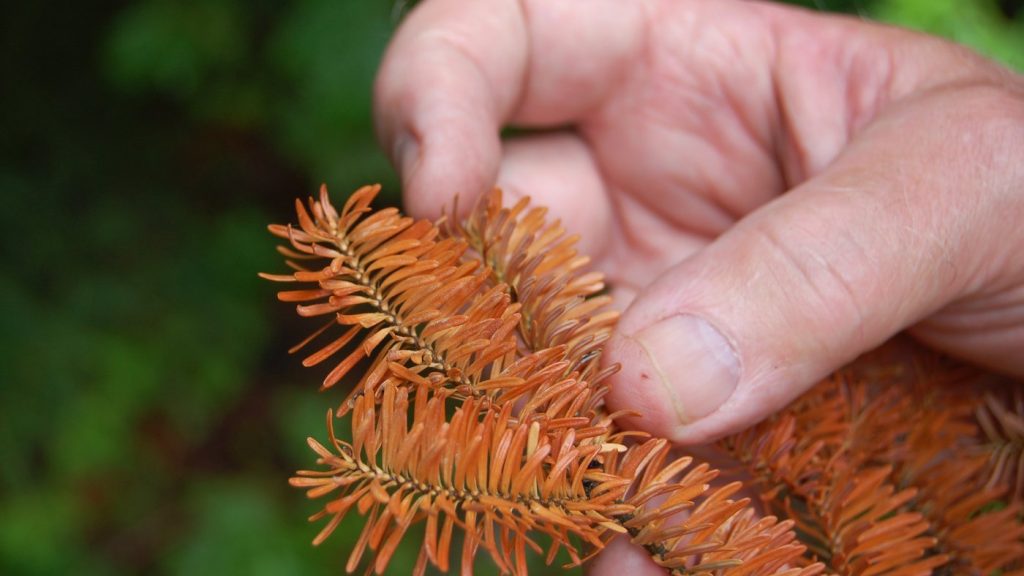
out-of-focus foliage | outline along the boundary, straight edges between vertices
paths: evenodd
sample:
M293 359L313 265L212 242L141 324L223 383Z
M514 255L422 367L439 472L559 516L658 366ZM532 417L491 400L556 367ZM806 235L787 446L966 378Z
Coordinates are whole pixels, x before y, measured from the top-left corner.
M80 3L9 2L0 13L0 112L0 240L4 257L0 282L0 574L294 574L338 574L359 519L348 521L322 551L307 548L317 528L303 522L314 507L284 483L294 469L308 464L304 438L335 399L315 396L315 384L282 352L301 335L255 272L277 268L265 222L288 220L291 198L326 180L337 193L376 180L395 194L398 182L375 147L369 108L372 76L400 9L387 0L100 0ZM984 0L822 0L808 4L917 26L973 45L988 54L1024 68L1024 14ZM397 554L393 571L412 566L415 550Z
M277 152L304 172L330 182L359 182L381 177L389 168L374 146L368 90L377 64L395 21L387 2L314 0L299 2L242 2L238 0L151 0L133 3L113 16L99 53L104 79L121 93L160 95L181 106L193 118L255 132L269 140Z
M0 574L232 573L245 574L336 573L338 553L311 553L305 516L313 509L285 485L288 474L305 462L307 423L323 420L323 406L281 353L298 334L279 321L271 290L256 279L256 272L277 267L265 224L290 212L290 200L324 179L343 189L367 181L384 181L393 192L396 180L374 145L368 92L377 61L393 27L390 5L372 2L195 0L146 2L8 3L2 16L3 129L0 133L0 236L5 260L0 272L0 455Z
M870 14L881 20L903 25L946 37L973 47L983 54L1003 62L1020 70L1024 70L1024 4L1018 0L999 3L992 0L965 1L961 0L920 0L916 1L896 0L876 0Z
M942 36L972 47L981 53L1004 63L1019 70L1024 70L1024 3L1019 0L791 0L790 3L816 9L849 13Z

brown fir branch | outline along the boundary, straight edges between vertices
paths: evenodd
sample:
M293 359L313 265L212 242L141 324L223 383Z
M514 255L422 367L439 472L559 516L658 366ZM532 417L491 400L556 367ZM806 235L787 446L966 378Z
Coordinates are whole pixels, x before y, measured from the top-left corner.
M317 496L342 488L342 496L329 503L318 517L331 516L317 543L327 536L353 504L370 518L349 565L357 564L366 547L377 551L376 570L385 567L393 545L418 518L428 518L428 535L419 567L447 564L432 552L429 523L436 506L467 534L463 563L470 562L475 547L483 544L503 571L521 571L524 546L536 547L526 534L539 531L552 538L549 560L557 547L566 547L576 562L581 561L570 533L599 550L604 532L627 532L622 520L666 509L641 507L648 493L673 493L669 509L708 490L701 475L715 474L704 465L679 480L671 478L679 466L663 465L667 442L656 443L658 455L643 460L643 476L628 480L607 471L602 452L612 460L622 445L607 442L614 425L600 407L604 389L582 375L602 376L590 368L612 315L591 316L605 302L592 297L594 276L558 284L555 265L580 261L557 229L547 228L539 243L526 242L542 223L541 212L530 212L521 227L512 213L509 239L525 253L530 245L540 254L515 272L520 301L512 304L505 283L493 281L488 288L478 279L491 276L448 239L436 240L435 228L414 223L389 210L362 217L375 190L362 190L337 214L322 190L320 201L298 207L301 230L274 226L271 231L291 241L294 275L275 280L315 282L315 287L283 293L282 299L309 302L298 310L305 315L335 314L338 323L352 326L342 337L313 354L311 364L332 356L365 329L369 335L350 357L369 354L384 341L360 387L366 394L353 397L353 441L348 446L331 435L334 454L313 442L327 471L301 473L293 482ZM703 554L722 553L722 541L736 547L738 530L730 539L720 534L746 503L731 501L721 489L705 499L694 512L701 534L683 539L659 531L645 533L656 546L672 543L662 560L670 567L698 566L698 572L738 565L741 561L720 557L712 564L693 560ZM514 325L520 339L533 344L500 354L479 356L470 367L434 366L438 360L454 363L490 345L496 333L512 335ZM447 381L477 375L451 419L445 419L445 389L438 373ZM460 470L477 465L477 471L454 477L419 467L424 450L436 455L448 445L453 452L443 460ZM536 479L479 466L491 457L494 462L519 463ZM461 283L460 299L436 297L437 278ZM409 390L416 390L417 406L412 427L406 430ZM346 358L325 384L331 385L355 364ZM530 323L516 322L523 307L532 312ZM309 260L327 259L320 270L308 270ZM440 251L447 257L442 263L428 259ZM480 442L493 430L490 449ZM736 548L753 557L751 545ZM365 238L373 238L373 245L361 250ZM550 250L550 239L558 240L559 249ZM415 291L428 286L423 299ZM519 454L525 436L527 453ZM533 485L533 495L521 492ZM638 491L625 499L626 490Z
M885 446L901 433L898 407L906 405L888 390L873 399L866 387L840 372L808 394L783 413L743 433L720 442L730 454L748 467L766 510L793 521L812 558L826 563L831 571L841 574L915 574L945 563L947 558L929 551L936 541L925 535L930 524L906 505L916 495L915 489L897 490L890 482L891 468L872 464L878 459L870 446ZM881 521L886 520L880 536L871 530Z
M871 546L897 549L893 541L913 542L914 555L926 548L925 565L960 574L986 574L1014 567L1023 555L1019 509L985 510L986 506L1001 499L1000 490L983 487L985 457L978 458L977 427L969 421L971 401L966 396L942 392L964 389L964 371L951 368L931 361L929 368L895 371L874 363L849 368L806 395L781 414L751 430L723 441L722 446L747 467L760 491L765 509L796 520L797 530L817 558L838 557L831 563L834 570L855 568L859 565L835 547L837 527L826 525L831 513L826 508L835 503L819 496L865 478L849 471L865 467L891 469L885 485L875 489L875 495L912 494L877 530L860 535L859 551L869 552ZM895 566L912 571L915 565L904 556L895 563L876 560L873 565ZM871 381L859 380L870 370ZM837 476L836 465L846 470Z
M986 486L991 488L1001 485L1010 487L1009 497L1016 502L1024 501L1024 393L1019 388L1009 392L1004 391L1000 396L991 391L985 394L983 401L976 409L975 414L978 423L984 433L986 441L984 450L989 453L987 471L989 477Z
M977 403L977 390L986 388L979 372L933 352L916 347L911 361L902 360L900 374L891 371L887 378L874 377L874 384L883 383L904 401L889 410L904 424L894 427L900 433L875 450L875 460L893 466L891 480L898 486L918 490L908 507L922 514L930 523L928 535L937 539L931 553L950 558L936 573L985 575L1019 568L1024 555L1024 526L1021 522L1019 503L1004 506L1011 484L992 481L986 468L986 452L976 412L985 408ZM876 370L887 363L875 360Z
M361 361L369 357L372 363L353 392L374 394L381 384L389 379L446 389L459 396L501 396L509 401L575 377L570 363L563 358L567 345L517 359L516 348L519 305L511 302L506 285L483 286L489 273L471 260L462 259L466 243L452 238L438 239L438 229L428 222L403 217L391 208L369 214L369 205L380 187L365 187L354 193L339 214L331 204L323 188L318 201L310 200L309 207L296 203L300 227L273 225L270 232L289 241L291 246L280 249L296 272L289 275L262 275L270 280L305 284L303 288L279 292L282 301L297 302L300 316L333 316L332 320L291 350L297 351L338 324L344 331L303 360L305 366L317 365L346 351L345 355L325 377L322 388L334 386ZM558 374L541 368L558 363Z
M488 551L502 572L525 573L525 548L543 552L533 537L546 535L549 563L563 546L577 563L617 534L626 534L674 574L708 574L813 576L828 567L837 573L905 576L932 572L982 574L999 568L1009 575L1022 570L1020 490L1023 401L990 398L981 405L963 395L924 394L927 377L890 368L908 364L869 360L842 371L777 416L720 444L746 467L764 509L776 516L758 517L737 494L738 484L710 487L717 471L687 459L669 460L666 440L634 441L634 433L619 431L602 405L608 369L600 369L599 353L613 326L600 276L586 271L587 259L575 253L573 238L524 201L506 209L495 191L464 221L445 228L405 218L393 209L369 212L377 188L363 188L336 212L322 189L320 200L298 205L299 227L270 227L292 246L281 248L295 272L267 278L305 285L280 294L282 300L299 302L300 315L334 317L295 350L341 325L341 334L306 358L308 366L345 354L323 382L328 388L365 359L370 363L346 406L354 411L351 444L330 435L330 448L311 441L323 470L301 472L291 481L315 496L333 495L318 517L329 519L315 542L323 541L351 507L369 518L348 565L353 570L369 548L375 555L371 568L380 573L412 524L427 524L416 573L432 564L446 570L454 527L465 533L461 567L468 572L478 547Z
M962 391L972 389L971 382L955 382L956 387L950 388L933 381L943 376L926 372L920 374L920 381L932 381L931 391L918 397L924 400L915 405L915 412L910 416L913 426L893 460L898 472L895 477L905 484L920 489L914 504L932 523L931 533L937 538L936 550L950 557L950 563L943 568L950 574L974 574L985 575L1024 567L1024 525L1021 521L1021 502L1012 500L1012 479L992 477L989 458L980 431L993 424L983 420L984 415L972 420L972 397ZM988 402L977 407L977 411L985 411Z
M584 559L577 540L598 551L609 536L626 532L675 574L723 574L742 565L741 574L772 575L801 555L803 547L795 543L787 525L777 525L772 517L753 521L745 501L729 499L737 486L709 491L709 481L717 474L704 463L686 471L692 462L688 457L665 464L669 444L661 439L638 444L616 460L623 447L597 438L577 443L574 429L546 430L543 420L514 423L511 406L482 408L469 398L447 419L443 399L421 386L411 402L408 389L388 383L378 407L366 395L356 399L352 415L352 443L341 442L330 429L330 449L310 440L324 470L299 472L291 484L307 489L310 497L332 497L315 519L329 520L314 542L322 542L354 506L369 519L347 565L350 572L360 564L367 548L377 554L371 564L379 574L385 569L394 546L416 522L427 522L418 571L429 563L447 571L452 528L457 525L466 535L461 564L469 567L478 546L486 549L502 572L525 573L525 549L542 550L529 534L545 534L551 542L547 556L549 564L558 548L566 548L575 564ZM596 462L608 457L620 474L609 474ZM813 569L785 572L805 576L819 573ZM685 521L674 517L681 511L689 512Z
M497 190L483 200L461 226L451 227L452 233L464 239L492 272L493 282L508 284L516 301L522 305L520 333L527 350L535 350L562 344L569 346L566 357L574 359L573 367L584 366L581 379L596 372L600 348L610 334L616 314L601 311L608 303L607 297L595 297L604 287L602 276L585 271L589 260L577 254L574 248L576 238L567 236L558 222L546 223L543 208L529 209L525 199L510 207L503 207L501 193ZM692 525L674 526L671 533L653 528L669 520L657 514L678 508L686 501L691 505L708 487L704 485L694 494L693 476L687 476L678 484L671 482L671 473L656 482L657 490L673 492L666 507L643 512L638 519L625 515L633 541L644 544L659 563L680 571L697 565L696 572L737 565L741 561L726 554L713 565L693 561L694 556L721 548L722 537L718 533L747 503L724 499L721 506L704 506L701 510L713 509L720 523L686 538L671 535ZM665 467L664 456L668 443L657 442L659 457L646 469L656 472ZM646 493L650 479L634 479L630 488L640 494ZM596 373L589 383L591 389L609 373ZM652 448L652 443L631 447L629 454ZM790 549L781 547L779 556L790 559ZM614 470L614 459L605 462L605 471ZM641 535L636 527L637 521L643 521L645 533ZM708 502L718 502L724 492L720 491ZM626 504L638 505L627 499Z
M608 309L610 298L601 294L605 288L603 274L587 270L590 258L578 254L575 248L578 237L568 235L558 221L547 222L545 208L530 206L526 197L509 207L502 206L502 192L496 189L483 198L464 222L447 227L449 235L466 240L475 254L491 272L493 282L507 284L514 300L522 304L520 335L527 351L562 345L567 347L566 357L572 360L569 369L578 372L595 386L608 375L608 371L601 371L599 357L602 346L609 336L618 316L617 312Z
M366 396L357 398L352 413L352 444L338 440L331 428L329 449L310 439L323 470L299 472L291 484L308 489L309 497L333 496L316 518L329 518L315 542L324 540L353 506L370 518L348 564L351 572L359 563L366 547L377 553L373 565L378 574L385 569L396 544L414 522L427 522L421 554L432 564L446 571L453 525L465 531L462 567L470 566L477 547L487 550L501 571L525 575L525 549L541 550L528 534L544 534L552 541L548 561L559 547L566 549L577 563L581 558L572 536L600 548L602 533L613 525L606 513L616 511L626 484L590 465L604 451L618 449L594 439L576 443L572 427L550 433L544 421L513 423L512 405L483 407L477 399L467 399L448 418L443 398L431 395L427 387L416 388L415 398L409 399L409 389L387 383L379 407Z
M714 489L710 483L719 473L704 462L693 467L690 456L668 461L670 445L663 439L652 439L630 447L624 454L608 454L605 469L629 481L629 491L622 503L633 509L614 517L628 532L633 543L643 546L655 562L678 576L696 574L731 574L762 575L775 574L801 557L805 547L796 542L789 523L778 524L773 516L755 520L747 499L731 498L741 486L738 482ZM821 565L783 572L793 575L809 576L820 573Z

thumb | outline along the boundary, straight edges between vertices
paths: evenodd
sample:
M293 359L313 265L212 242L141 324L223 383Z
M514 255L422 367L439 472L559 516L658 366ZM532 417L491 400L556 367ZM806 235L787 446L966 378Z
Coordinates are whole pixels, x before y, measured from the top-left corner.
M637 296L623 316L614 339L609 344L610 359L622 364L608 400L616 408L636 408L643 416L636 425L680 443L701 443L745 428L782 407L830 371L899 329L909 318L891 306L917 288L901 285L902 294L884 293L877 253L869 253L855 233L858 224L849 220L851 211L868 221L869 208L852 197L824 196L797 203L796 193L744 221L703 250L665 273ZM865 232L879 234L876 221ZM897 268L895 254L888 268Z
M835 369L956 299L984 298L987 287L1008 285L1007 274L1020 267L1006 247L1021 243L1019 185L991 174L1018 174L1004 148L1015 132L1006 122L986 122L985 109L962 103L957 108L920 106L912 113L876 120L825 172L749 215L707 247L670 269L642 292L624 313L605 357L621 364L608 399L614 409L631 408L644 415L633 424L679 443L701 443L746 428L780 408ZM929 124L946 123L945 130L972 136L961 140L929 138ZM957 143L970 142L969 151Z

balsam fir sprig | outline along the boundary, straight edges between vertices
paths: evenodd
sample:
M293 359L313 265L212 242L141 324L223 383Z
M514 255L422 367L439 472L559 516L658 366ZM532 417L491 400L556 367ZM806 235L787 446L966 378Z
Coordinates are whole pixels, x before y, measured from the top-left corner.
M392 208L374 211L369 207L379 187L365 187L352 194L339 212L322 189L318 200L296 203L298 227L274 225L269 230L289 243L279 248L293 272L264 278L298 285L278 294L303 316L327 318L320 328L291 351L313 348L302 364L334 363L321 385L328 389L352 374L352 391L337 409L328 412L328 442L310 441L319 469L298 472L290 483L327 502L313 520L327 520L313 543L323 542L352 509L367 519L345 569L384 572L395 549L415 523L425 524L415 573L423 574L428 564L449 571L455 531L463 533L459 564L463 575L472 573L474 556L483 547L501 573L526 574L528 553L543 553L548 563L564 548L575 565L599 552L612 537L629 538L674 575L705 574L810 576L824 573L904 576L914 574L1024 574L1024 528L1020 503L1024 492L1024 401L994 389L982 397L969 395L960 379L977 378L950 364L915 365L907 361L866 360L831 377L780 414L718 445L743 470L755 503L740 495L744 483L718 481L719 471L689 456L672 456L668 441L621 428L602 404L612 367L603 367L599 355L615 324L603 280L573 248L576 240L525 201L504 208L499 190L489 195L464 220L435 223L409 218ZM352 433L339 438L333 421L350 412Z

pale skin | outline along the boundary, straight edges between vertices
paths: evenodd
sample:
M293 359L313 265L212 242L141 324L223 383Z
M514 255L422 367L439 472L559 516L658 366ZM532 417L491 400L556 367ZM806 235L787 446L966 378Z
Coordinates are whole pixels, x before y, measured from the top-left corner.
M379 136L401 173L409 211L433 217L457 195L462 206L497 183L511 196L530 195L581 237L581 249L607 274L623 316L605 359L623 364L608 403L644 413L629 423L682 444L698 444L741 430L777 410L830 372L904 329L932 347L1018 378L1024 376L1024 78L966 49L938 39L851 18L824 15L774 4L729 0L426 0L410 14L395 35L380 69L374 96ZM590 574L662 574L641 551L617 540L590 568ZM509 125L551 130L501 141L499 131Z

